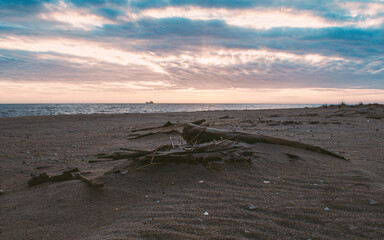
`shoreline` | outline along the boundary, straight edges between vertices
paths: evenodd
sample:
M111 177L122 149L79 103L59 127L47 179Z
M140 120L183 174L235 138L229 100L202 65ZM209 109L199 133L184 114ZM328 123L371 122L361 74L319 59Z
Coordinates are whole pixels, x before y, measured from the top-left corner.
M93 114L114 114L137 113L161 113L184 112L193 112L223 110L248 110L271 109L286 109L312 107L319 107L319 104L148 104L71 104L32 104L35 108L29 107L29 104L21 104L9 107L6 103L4 106L0 105L0 118L9 117L36 116L59 115Z
M49 115L34 115L28 116L6 117L0 117L0 121L2 119L20 119L39 118L60 117L77 117L96 116L94 117L101 116L113 116L134 115L141 115L162 114L182 114L189 113L194 114L205 113L226 112L233 112L254 111L258 111L279 110L283 110L287 109L291 110L310 109L312 108L281 108L279 109L255 109L245 110L247 109L241 110L210 110L194 111L166 112L140 112L122 113L99 113L71 114ZM318 107L313 107L314 110Z
M343 103L339 104L321 104L323 105L317 104L291 104L294 105L306 105L306 107L278 108L251 109L220 109L208 110L186 111L172 111L166 112L168 111L160 112L136 112L114 113L97 113L63 114L32 115L22 116L18 116L4 117L0 116L0 119L12 118L14 119L34 117L44 117L55 116L59 117L72 116L85 116L92 115L90 116L99 115L117 115L140 114L164 114L173 113L177 114L188 113L197 113L229 111L252 111L275 110L298 110L302 109L335 108L341 108L346 107L355 108L361 106L374 106L379 107L384 106L384 104L377 103L361 104L346 104ZM273 105L292 105L290 104L270 104ZM308 107L307 105L320 105L318 106ZM235 105L245 105L243 104L232 104ZM23 103L18 105L24 105ZM146 104L140 104L144 106ZM43 105L48 105L46 104L40 104ZM51 105L56 105L55 103ZM66 105L65 103L61 105ZM174 105L179 105L178 103ZM3 104L6 105L8 104ZM83 104L86 105L88 104ZM126 104L121 104L124 105ZM206 104L209 105L211 104Z

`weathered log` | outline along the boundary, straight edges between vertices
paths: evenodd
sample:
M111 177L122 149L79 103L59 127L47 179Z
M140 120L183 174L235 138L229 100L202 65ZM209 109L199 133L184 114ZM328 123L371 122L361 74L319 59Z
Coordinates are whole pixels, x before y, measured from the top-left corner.
M58 182L72 180L73 178L72 173L80 171L76 168L71 169L66 171L63 171L63 173L59 175L49 176L45 173L40 173L42 174L32 176L32 177L33 178L28 181L28 185L31 187L32 186L38 185L43 183L51 181L52 182Z
M261 135L252 134L240 132L231 132L223 130L211 128L203 127L193 124L189 123L185 125L183 131L183 135L186 140L190 141L196 138L199 143L208 142L220 139L229 139L233 141L239 141L252 144L255 143L263 143L281 145L293 147L324 154L341 159L346 159L344 157L337 154L324 149L317 146L312 145L284 139Z
M153 127L144 128L131 130L131 132L139 132L151 130L158 129L167 128L177 126L183 125L185 123L180 124L176 124L172 123L169 121L166 122L166 123L161 126ZM202 119L198 120L191 122L190 123L194 124L199 125L206 121L205 119Z
M126 152L116 152L110 155L97 155L98 158L108 158L114 160L127 159L140 157L148 154L152 152L150 151L144 151L134 150L136 151Z
M32 187L33 186L38 185L43 183L48 182L50 177L45 173L40 173L42 174L32 176L32 180L31 178L28 182L28 186Z
M197 120L190 123L192 124L199 125L205 122L207 120L204 119L200 119L202 120Z
M64 174L53 176L52 175L49 179L49 181L56 182L66 181L74 179L73 178L73 177L71 173L62 173Z

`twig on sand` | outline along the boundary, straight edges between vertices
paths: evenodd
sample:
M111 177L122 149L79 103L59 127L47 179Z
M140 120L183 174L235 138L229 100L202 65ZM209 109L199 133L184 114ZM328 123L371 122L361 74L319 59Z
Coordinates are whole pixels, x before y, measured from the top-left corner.
M172 148L174 149L175 147L173 142L171 136L169 136L169 139L171 143Z
M144 165L137 168L135 169L138 170L148 167L156 165L159 165L163 163L149 163L151 164Z
M152 164L155 157L156 152L157 152L160 147L158 147L158 149L157 147L153 153L150 163L151 164Z
M195 147L196 146L198 138L200 135L200 134L204 132L206 128L201 128L200 132L190 141L191 145L193 142Z

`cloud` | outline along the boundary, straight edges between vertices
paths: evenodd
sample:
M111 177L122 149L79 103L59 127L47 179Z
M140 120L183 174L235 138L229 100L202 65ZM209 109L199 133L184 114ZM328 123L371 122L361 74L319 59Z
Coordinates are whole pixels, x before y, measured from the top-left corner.
M263 8L241 9L212 8L192 7L173 7L157 8L152 8L141 11L136 17L137 18L143 17L160 18L164 18L181 17L193 20L210 20L219 19L225 22L229 25L234 26L245 27L259 29L267 29L277 27L317 28L333 27L340 26L349 26L358 25L365 28L378 26L382 24L384 20L382 17L357 20L351 19L348 21L340 21L336 19L331 19L318 16L314 11L305 10L298 11L297 9L285 8Z
M384 54L382 46L384 43L384 29L360 28L349 27L305 28L289 28L285 27L263 30L259 30L230 26L223 21L215 20L192 20L185 18L170 18L154 19L150 18L126 23L123 25L107 25L102 28L96 30L96 34L100 36L117 37L123 39L143 39L141 45L135 47L146 49L153 51L176 51L196 48L198 49L205 46L217 46L229 48L260 49L269 49L301 54L307 54L311 53L329 56L334 56L360 58L364 58L368 56L379 56Z
M41 18L41 19L63 23L75 28L80 28L84 30L90 30L95 27L100 27L106 24L112 24L112 21L101 16L96 15L91 13L91 12L84 9L77 9L70 6L64 2L60 2L59 4L45 4L46 11L38 16Z
M162 73L163 70L146 59L139 53L130 52L106 48L100 46L96 43L84 42L77 40L59 38L57 39L23 38L25 39L9 37L10 38L0 39L0 49L21 50L32 52L52 52L86 58L91 58L101 62L105 62L122 65L141 65L152 69L153 71Z
M123 13L123 12L119 10L115 9L107 8L99 8L95 10L95 12L96 14L112 20L116 20L116 18L124 14Z
M6 79L30 80L43 78L47 81L54 81L68 79L74 79L84 81L88 79L98 82L118 81L122 82L137 81L137 76L140 76L141 81L151 81L158 79L169 84L162 86L170 89L185 87L200 89L233 88L261 88L274 88L315 87L382 88L384 76L384 58L352 59L326 56L318 54L296 54L280 51L240 49L234 49L207 47L198 51L192 50L161 54L141 52L128 52L117 49L107 49L99 44L89 42L81 44L62 39L39 41L39 45L34 44L32 39L21 41L14 39L0 41L0 48L7 48L9 53L16 49L21 52L3 59L4 65L2 71ZM30 58L26 63L25 60L29 53ZM22 69L24 74L17 77ZM19 61L18 65L11 62Z
M340 88L355 88L384 89L384 2L372 1L287 1L275 0L269 1L241 0L237 1L185 0L131 1L119 0L33 0L29 1L13 0L0 0L0 80L19 84L46 83L72 90L77 88L64 86L77 83L82 84L81 89L89 88L96 92L97 87L112 92L120 87L128 92L153 91L200 91L256 89Z

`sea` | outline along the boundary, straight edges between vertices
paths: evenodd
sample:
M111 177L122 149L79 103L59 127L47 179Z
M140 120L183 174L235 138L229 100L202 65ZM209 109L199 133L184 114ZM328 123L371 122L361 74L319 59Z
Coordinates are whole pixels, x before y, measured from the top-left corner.
M248 110L271 109L301 108L312 107L318 107L322 105L318 104L173 104L158 103L152 104L101 104L97 103L87 104L81 103L83 104L0 104L0 118L15 117L36 116L59 115L91 114L113 114L136 113L155 113L178 112L216 111L217 110Z

